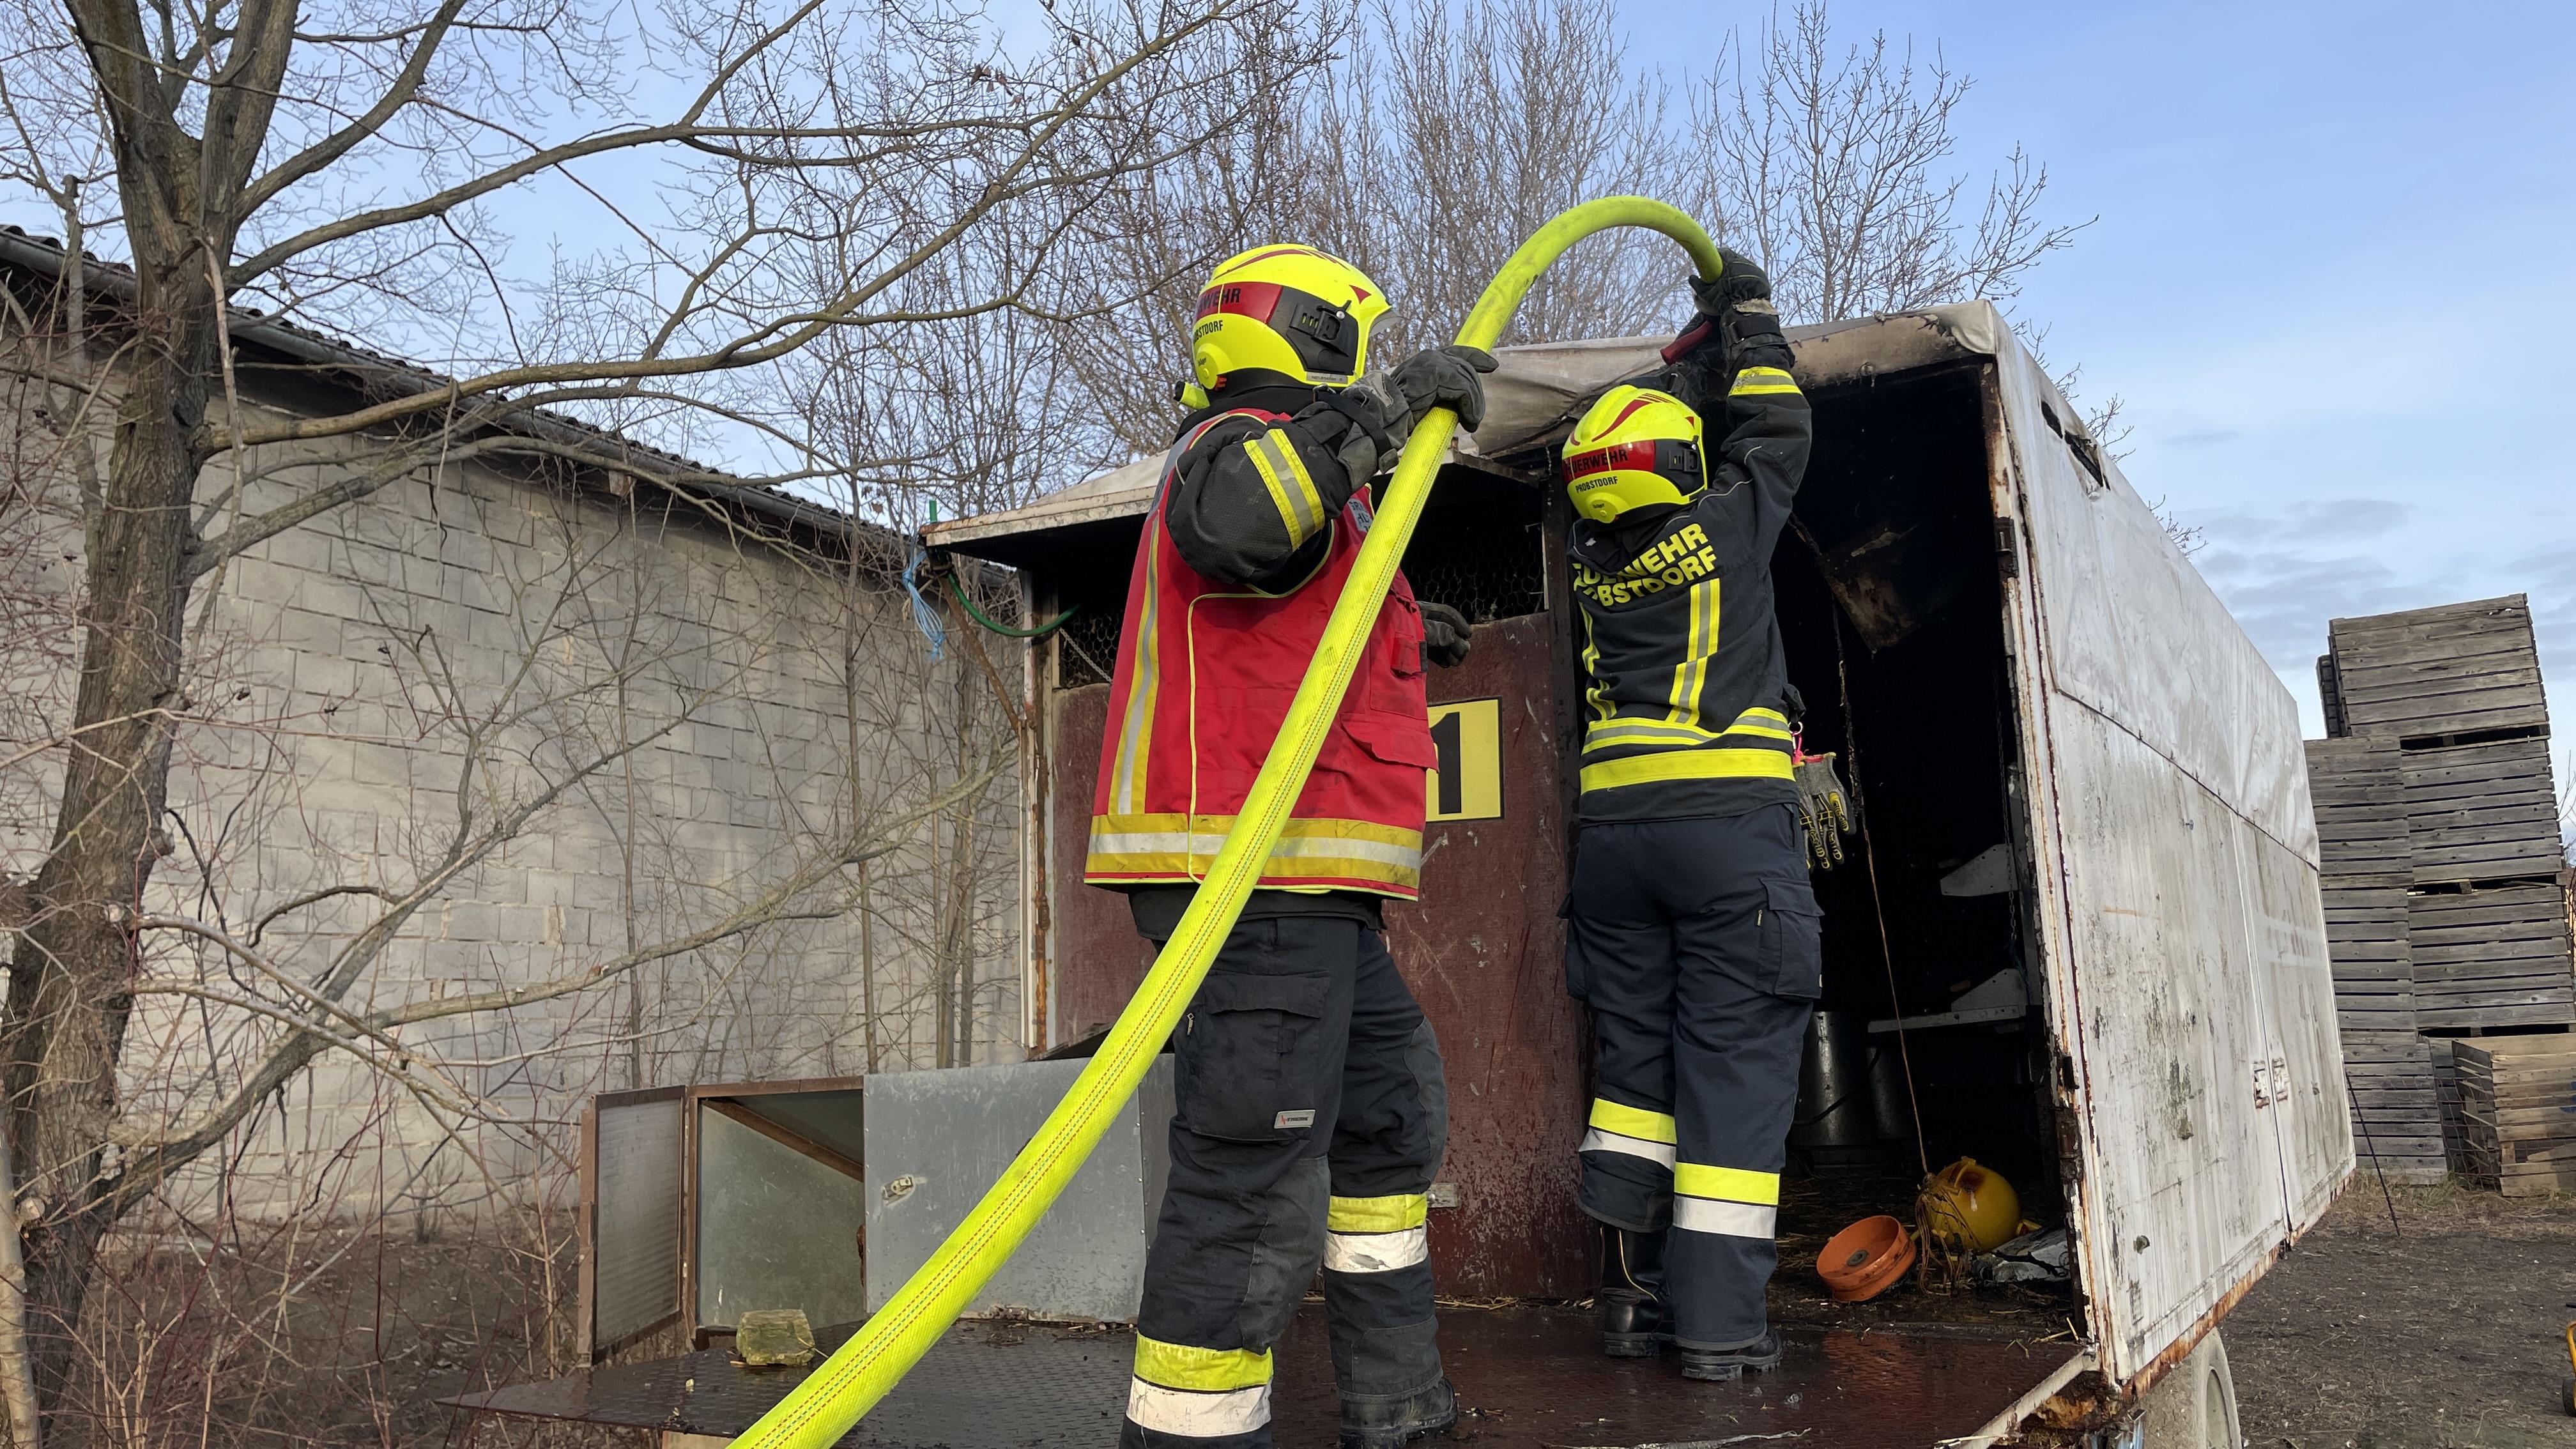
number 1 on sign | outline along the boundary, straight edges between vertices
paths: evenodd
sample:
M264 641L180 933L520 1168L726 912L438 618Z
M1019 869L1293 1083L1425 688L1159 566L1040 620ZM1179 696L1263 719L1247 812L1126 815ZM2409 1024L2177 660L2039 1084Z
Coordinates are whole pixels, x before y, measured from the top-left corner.
M1438 762L1426 779L1426 815L1432 821L1500 818L1504 814L1499 726L1499 699L1490 698L1433 704L1429 706L1430 732Z

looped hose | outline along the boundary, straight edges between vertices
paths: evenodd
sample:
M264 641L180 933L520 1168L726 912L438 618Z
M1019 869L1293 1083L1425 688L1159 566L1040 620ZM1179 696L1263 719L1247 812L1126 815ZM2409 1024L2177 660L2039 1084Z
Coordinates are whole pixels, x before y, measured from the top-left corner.
M887 1304L735 1443L745 1449L825 1449L875 1406L975 1299L1053 1203L1129 1099L1205 977L1276 844L1345 694L1459 420L1452 409L1432 408L1413 431L1270 752L1201 886L1130 1002L1055 1109L979 1204ZM1548 223L1515 253L1479 300L1456 341L1490 349L1540 273L1574 242L1613 226L1646 226L1683 244L1705 279L1716 280L1724 267L1718 249L1702 228L1674 207L1647 198L1615 196L1577 206Z
M1062 626L1079 612L1080 605L1071 606L1045 624L1030 629L1003 625L992 620L981 611L953 574L948 579L950 590L966 613L979 625L989 631L1005 637L1034 640L1044 638Z

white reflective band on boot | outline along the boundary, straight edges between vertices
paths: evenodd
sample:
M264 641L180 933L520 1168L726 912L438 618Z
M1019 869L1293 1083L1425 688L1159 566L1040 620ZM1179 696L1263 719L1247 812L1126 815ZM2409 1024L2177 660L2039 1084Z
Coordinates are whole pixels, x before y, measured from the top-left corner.
M1194 1391L1167 1388L1132 1378L1126 1418L1154 1432L1203 1438L1215 1438L1248 1433L1271 1423L1271 1386L1266 1383L1228 1391Z
M1346 1273L1368 1273L1390 1271L1427 1262L1427 1229L1418 1226L1394 1232L1366 1234L1352 1233L1328 1233L1323 1264L1325 1270Z
M1686 1196L1675 1196L1673 1226L1685 1231L1748 1238L1770 1239L1776 1236L1776 1207Z
M1605 1151L1639 1157L1669 1169L1675 1165L1677 1150L1674 1145L1629 1136L1598 1127L1588 1129L1578 1148L1579 1152Z

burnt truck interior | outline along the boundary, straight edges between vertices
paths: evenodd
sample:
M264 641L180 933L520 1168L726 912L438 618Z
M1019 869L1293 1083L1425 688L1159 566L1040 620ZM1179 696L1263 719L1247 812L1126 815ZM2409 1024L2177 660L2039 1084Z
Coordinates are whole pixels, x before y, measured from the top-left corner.
M2065 1224L2058 1128L2026 883L2029 854L2018 833L2019 728L2000 580L2019 566L2013 535L1996 523L1990 450L2003 445L1990 360L1966 358L1810 385L1818 445L1775 566L1779 619L1809 753L1832 752L1858 807L1842 861L1813 875L1824 912L1824 994L1810 1042L1783 1201L1775 1318L1822 1328L1987 1324L2052 1334L2083 1318L2073 1264L2008 1283L1978 1282L1966 1261L1929 1293L1919 1272L1867 1303L1835 1303L1818 1274L1817 1254L1834 1233L1863 1217L1889 1213L1916 1228L1916 1190L1927 1172L1969 1157L2017 1191L2022 1228ZM1555 809L1511 811L1481 829L1534 834L1522 882L1543 935L1562 896L1574 770L1553 742L1579 738L1574 652L1561 543L1569 512L1554 478L1562 425L1491 458L1460 456L1445 467L1402 564L1416 595L1456 606L1478 625L1478 652L1537 654L1515 670L1491 658L1430 679L1436 725L1443 700L1539 684L1557 770L1543 784ZM1489 1228L1474 1155L1526 1151L1479 1130L1478 1113L1513 1114L1462 1094L1457 1078L1488 1021L1442 1019L1437 958L1490 919L1462 919L1457 874L1444 878L1437 778L1423 902L1389 912L1391 941L1453 1056L1451 1175L1466 1184L1450 1235L1434 1210L1435 1260L1454 1293L1583 1298L1591 1270L1581 1221L1535 1213ZM1127 517L963 547L1022 570L1037 617L1078 606L1047 669L1064 719L1103 709L1143 501ZM1075 1008L1054 1022L1059 1042L1102 1028L1144 963L1132 943L1086 935L1085 920L1118 937L1123 911L1084 916L1076 827L1056 823L1054 998ZM1548 995L1569 1020L1559 1059L1534 1050L1518 1066L1578 1112L1589 1092L1588 1025L1565 995L1553 946L1517 960L1521 992ZM1059 812L1086 806L1097 727L1061 731ZM1477 1242L1488 1231L1526 1231L1552 1239L1535 1269L1511 1268ZM1101 960L1118 960L1113 991L1091 989Z
M1774 558L1778 616L1793 686L1804 700L1803 749L1832 754L1857 807L1842 862L1811 873L1825 915L1823 992L1791 1141L1791 1177L1783 1215L1783 1279L1815 1280L1814 1248L1846 1221L1875 1212L1909 1217L1914 1183L1964 1156L2000 1173L2018 1192L2023 1217L2048 1227L2062 1222L2058 1151L2025 896L2019 889L2028 856L2016 833L2017 727L1998 579L2018 557L1990 502L1986 364L1963 362L1812 389L1817 442L1792 522ZM1430 598L1450 561L1429 517L1414 551L1433 553L1415 587ZM1553 455L1538 449L1509 460L1537 473ZM2028 1290L2001 1295L2003 1305L2028 1305Z
M1446 1358L1468 1428L1486 1447L1799 1437L1810 1445L1984 1444L2065 1386L2084 1362L2078 1263L1981 1279L1962 1256L1906 1275L1867 1302L1837 1302L1818 1272L1827 1239L1860 1219L1887 1213L1918 1230L1917 1191L1927 1172L1970 1157L2018 1191L2014 1230L2066 1225L2061 1156L2079 1150L2051 1085L2017 754L2022 737L2002 588L2021 560L1993 505L2005 436L1992 359L1949 350L1807 377L1818 443L1775 568L1779 618L1809 753L1832 752L1857 808L1841 861L1813 875L1824 913L1824 995L1810 1040L1782 1198L1772 1310L1793 1348L1782 1369L1726 1386L1684 1385L1671 1360L1605 1360L1588 1301L1598 1260L1573 1195L1573 1154L1590 1094L1589 1024L1564 991L1557 912L1565 890L1580 696L1562 543L1568 512L1553 464L1564 421L1490 457L1459 456L1445 466L1402 565L1417 595L1455 605L1479 626L1469 662L1429 679L1441 769L1430 786L1423 901L1389 909L1389 946L1439 1032L1450 1080L1450 1147L1429 1220ZM1153 477L1141 466L1018 512L946 526L929 540L966 560L1016 569L1030 618L1077 610L1036 658L1046 753L1045 847L1029 888L1045 893L1051 929L1031 947L1049 1054L1073 1054L1119 1010L1148 962L1122 903L1080 883L1082 847L1132 559ZM1126 1353L1091 1329L1051 1337L1005 1319L961 1325L845 1444L1098 1444L1123 1401ZM1319 1302L1309 1302L1280 1351L1274 1408L1282 1446L1331 1443L1336 1413ZM666 1426L735 1433L791 1383L750 1384L714 1350L633 1369L698 1386ZM1475 771L1471 739L1443 711L1490 705L1490 806L1445 777ZM619 1368L598 1368L581 1391L597 1404Z
M2059 1162L2020 891L2026 853L2015 834L2016 728L1998 579L2018 558L1990 503L1985 363L1976 360L1815 389L1817 446L1793 518L1774 560L1779 620L1793 682L1805 702L1804 749L1832 753L1860 808L1844 861L1812 876L1826 916L1823 1012L1846 1059L1810 1069L1831 1095L1801 1107L1793 1166L1819 1175L1910 1167L1906 1181L1965 1155L2003 1174L2031 1216L2054 1224ZM1453 605L1480 626L1548 612L1567 598L1556 568L1562 524L1551 437L1488 462L1465 461L1446 468L1403 559L1416 595ZM1044 614L1079 606L1052 664L1059 689L1107 683L1138 526L1126 517L1030 561Z

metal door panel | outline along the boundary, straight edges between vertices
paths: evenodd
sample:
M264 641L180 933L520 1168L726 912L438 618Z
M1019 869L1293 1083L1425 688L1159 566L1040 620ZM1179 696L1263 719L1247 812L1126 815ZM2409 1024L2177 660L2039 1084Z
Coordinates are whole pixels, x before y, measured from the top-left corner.
M2350 1167L2349 1135L2328 1095L2341 1080L2316 883L2316 842L2294 705L2277 678L2108 459L2097 479L2066 439L2073 414L2025 353L2007 340L1996 358L2009 495L2029 561L2014 589L2017 682L2038 786L2028 794L2041 879L2052 1025L2073 1080L2060 1084L2084 1122L2076 1202L2095 1331L2110 1375L2130 1378L2221 1311L2326 1204Z

